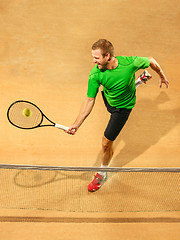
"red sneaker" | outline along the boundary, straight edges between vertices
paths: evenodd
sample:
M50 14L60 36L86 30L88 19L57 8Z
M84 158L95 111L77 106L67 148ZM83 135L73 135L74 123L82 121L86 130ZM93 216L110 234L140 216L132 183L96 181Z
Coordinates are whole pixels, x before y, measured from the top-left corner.
M145 83L150 79L152 78L152 77L146 69L140 76L141 81Z
M104 177L104 176L98 173L97 173L94 177L93 181L88 185L88 191L93 192L97 191L103 184L106 180L107 178L107 176Z

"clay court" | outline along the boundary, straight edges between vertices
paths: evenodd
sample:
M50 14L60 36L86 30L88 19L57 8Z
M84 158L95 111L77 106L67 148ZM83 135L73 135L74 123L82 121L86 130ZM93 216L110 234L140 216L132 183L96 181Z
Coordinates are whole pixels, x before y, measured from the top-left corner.
M89 1L77 0L38 0L0 0L0 59L1 87L0 130L1 164L13 164L51 166L96 167L100 166L101 154L101 142L103 133L109 118L99 92L94 109L75 136L71 136L58 129L50 127L30 130L23 130L16 128L9 123L6 116L9 105L16 100L27 100L36 104L53 121L68 126L73 123L86 96L89 71L93 68L91 53L91 45L100 38L106 38L114 44L116 55L154 57L163 69L170 84L168 89L159 87L159 77L153 70L147 69L153 75L152 80L137 88L137 102L125 127L116 141L114 148L114 156L109 167L148 168L180 168L180 96L179 91L180 83L179 79L180 59L180 0L158 0L154 1L146 0L93 0ZM15 240L58 239L68 240L95 239L150 240L154 239L171 240L179 240L180 228L180 206L176 205L176 211L152 211L155 200L151 202L151 211L137 211L130 208L126 211L118 212L109 206L107 211L57 211L55 207L47 210L39 210L31 206L21 210L17 191L12 192L11 204L6 206L0 202L0 238L4 240ZM41 191L38 185L36 199L34 193L36 188L28 195L23 193L22 187L19 192L20 196L24 196L23 202L38 200L38 195ZM5 196L2 191L7 178L8 190L14 185L8 179L8 173L1 176L1 196ZM94 196L88 194L85 199L91 204L90 198L95 196L107 202L102 188ZM88 173L83 175L84 190L93 177ZM108 196L107 201L118 202L117 193ZM64 200L76 190L68 192L68 186L64 191ZM45 185L48 194L53 181L47 181ZM172 189L179 189L176 183L170 178ZM149 177L149 181L146 190L152 184ZM81 176L75 179L81 182ZM156 196L156 190L153 190L153 196ZM138 71L136 77L142 72ZM145 184L139 189L145 188ZM112 185L113 177L110 182Z

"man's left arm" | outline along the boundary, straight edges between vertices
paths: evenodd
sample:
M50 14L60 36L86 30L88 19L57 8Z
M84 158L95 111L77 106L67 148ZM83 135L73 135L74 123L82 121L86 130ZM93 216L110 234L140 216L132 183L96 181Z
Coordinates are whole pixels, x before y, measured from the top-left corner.
M149 57L150 65L150 66L160 77L160 89L162 86L162 84L165 84L167 89L169 84L169 83L162 69L155 59L153 57Z

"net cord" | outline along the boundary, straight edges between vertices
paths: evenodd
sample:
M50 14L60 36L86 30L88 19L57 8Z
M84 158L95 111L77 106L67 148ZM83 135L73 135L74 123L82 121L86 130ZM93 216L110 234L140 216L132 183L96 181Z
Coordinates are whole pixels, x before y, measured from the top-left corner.
M16 169L35 170L60 171L60 170L67 171L81 171L94 172L98 171L107 172L180 172L180 168L144 168L122 167L110 167L106 168L96 167L83 167L65 166L55 166L29 165L10 164L0 164L0 169Z

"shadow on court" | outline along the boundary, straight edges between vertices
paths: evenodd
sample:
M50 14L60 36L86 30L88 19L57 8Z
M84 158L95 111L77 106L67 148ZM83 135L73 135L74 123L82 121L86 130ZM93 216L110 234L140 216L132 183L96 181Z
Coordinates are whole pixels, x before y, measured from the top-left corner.
M158 141L167 134L180 123L180 108L171 110L162 109L161 110L159 106L164 103L169 101L169 97L165 92L161 92L157 98L153 101L148 99L143 99L137 103L137 105L131 114L129 119L121 133L115 142L114 147L116 149L121 141L125 142L124 143L124 147L120 151L113 159L110 166L113 167L122 167L129 163L149 149L152 146L158 143ZM14 178L14 182L16 186L27 188L31 188L38 187L49 184L53 182L60 181L70 178L71 179L78 179L89 182L93 176L93 172L85 172L66 174L66 172L59 171L57 172L52 171L52 173L47 175L44 171L30 171L21 170L16 173ZM101 159L102 152L100 152L94 165L99 167Z
M71 179L75 180L79 180L88 182L91 178L93 173L91 172L75 172L61 171L63 170L58 171L54 170L54 171L31 170L19 170L16 174L15 172L14 180L14 184L19 187L24 188L36 188L53 183L61 181L71 180Z
M137 101L137 105L133 110L124 128L116 140L114 144L114 149L118 148L119 143L122 141L125 145L123 147L117 155L113 157L110 166L113 167L122 167L129 163L148 150L152 146L156 144L166 135L180 123L180 108L175 109L171 110L167 109L168 110L159 108L162 103L162 105L170 100L168 96L165 92L161 92L157 98L154 101L149 99L144 99ZM95 166L99 166L101 160L102 152L100 152L95 163ZM166 148L166 146L163 147Z
M117 149L120 142L122 141L124 144L123 148L121 148L119 153L112 159L110 166L113 167L122 167L129 163L148 150L152 146L158 143L158 141L167 134L180 123L180 108L171 110L161 109L160 105L165 103L169 101L169 97L165 92L161 92L155 100L143 99L137 102L137 106L135 108L132 112L129 119L121 133L114 143L114 149ZM43 171L30 171L20 170L15 174L14 178L14 182L16 186L27 188L41 187L41 186L49 184L53 182L61 181L69 178L74 179L78 179L89 182L93 176L93 172L84 172L67 174L66 172L60 171L53 171L47 174ZM101 159L102 152L100 152L94 165L99 167Z

